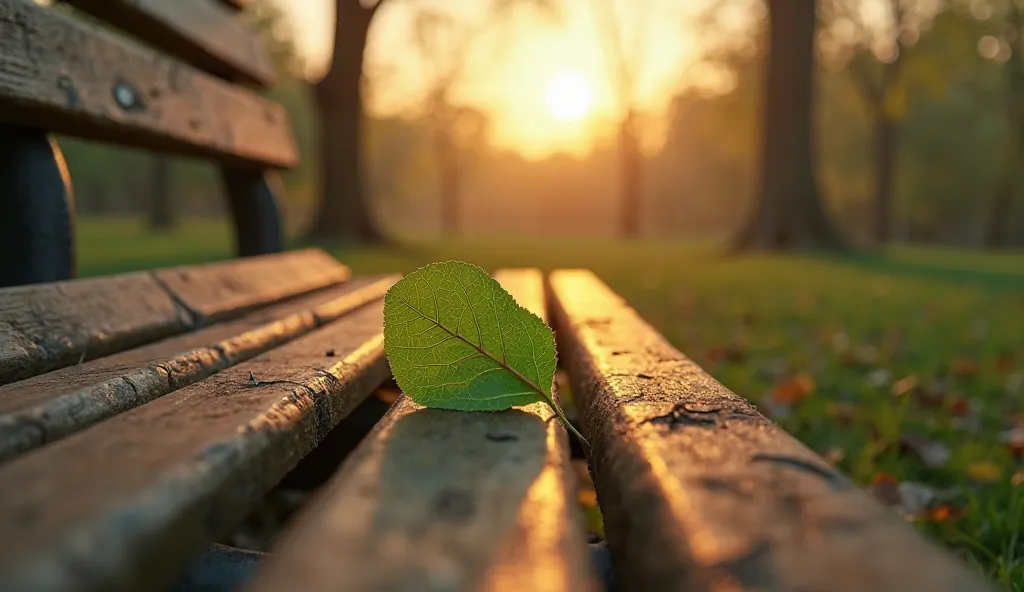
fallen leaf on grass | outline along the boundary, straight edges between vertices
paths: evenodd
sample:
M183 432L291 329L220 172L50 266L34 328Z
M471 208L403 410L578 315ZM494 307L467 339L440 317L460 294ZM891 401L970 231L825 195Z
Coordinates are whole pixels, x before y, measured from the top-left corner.
M990 461L974 461L968 466L967 471L969 477L974 481L980 483L990 483L998 480L1002 474L1001 469L994 463Z
M995 365L996 369L1001 373L1009 373L1014 367L1014 355L1010 352L1003 352L996 358Z
M884 504L891 506L899 505L902 500L897 479L891 475L884 473L878 473L873 478L872 482L867 488L869 493Z
M944 523L957 521L964 517L966 513L964 508L945 504L941 504L928 509L917 518L929 522Z
M723 347L712 347L706 352L706 357L709 362L716 364L723 361L730 363L740 363L746 359L746 352L744 346L737 344L731 344Z
M781 383L776 384L772 391L771 396L772 400L777 403L787 405L791 405L799 402L813 393L816 387L815 379L807 373L801 373Z
M826 406L826 415L830 418L837 421L841 425L849 425L856 419L856 407L852 403L844 402L829 402Z
M900 444L901 450L912 453L920 459L924 465L930 468L940 468L946 465L952 456L950 449L942 443L930 440L922 435L916 434L905 434L900 437Z
M1001 433L999 437L1000 441L1006 444L1007 449L1014 457L1019 459L1024 457L1024 427L1019 426Z
M898 397L911 393L912 394L918 387L919 381L916 375L909 375L895 382L892 386L891 392L893 396Z
M957 358L952 364L951 371L955 376L964 377L972 377L978 374L979 370L979 364L974 360L967 358Z
M941 490L922 483L914 482L899 482L891 475L879 472L867 490L884 504L893 508L906 520L916 521L922 520L936 522L945 522L959 519L964 513L963 509L951 504L958 494L956 490Z
M951 399L950 406L950 410L954 417L951 422L954 429L971 433L977 433L981 428L981 403L976 399L970 399L960 396L956 396Z

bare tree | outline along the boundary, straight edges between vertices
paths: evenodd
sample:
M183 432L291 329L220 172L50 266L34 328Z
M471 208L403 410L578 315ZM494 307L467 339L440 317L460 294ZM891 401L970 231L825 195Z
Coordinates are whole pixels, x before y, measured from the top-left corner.
M814 52L816 17L814 0L768 0L770 51L768 58L762 117L762 134L760 164L760 194L752 217L736 239L736 247L777 249L798 248L838 249L844 245L843 239L827 215L815 177L815 156L812 119Z
M632 36L633 44L632 51L627 51L626 46L612 0L594 0L596 16L602 39L602 47L610 74L609 78L616 93L619 112L619 139L621 184L619 226L620 235L627 238L639 237L644 194L643 179L644 159L640 143L640 123L637 105L636 82L643 57L643 36L638 31ZM631 5L634 11L642 10L644 3L640 1Z

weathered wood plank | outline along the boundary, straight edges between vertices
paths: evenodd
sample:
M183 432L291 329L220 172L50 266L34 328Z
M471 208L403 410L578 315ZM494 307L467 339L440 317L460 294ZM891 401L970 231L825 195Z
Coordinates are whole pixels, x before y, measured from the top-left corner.
M294 589L312 592L323 590L510 590L586 590L592 588L582 527L576 522L575 489L565 430L546 407L539 404L498 413L464 413L422 408L403 396L357 449L320 496L285 535L252 589L259 591ZM536 270L502 272L496 276L524 306L540 313L544 311L542 277Z
M73 6L113 25L138 38L143 42L163 50L197 67L223 78L264 88L273 85L275 78L273 63L257 32L249 29L237 16L237 9L212 0L115 0L62 0Z
M29 376L159 339L188 329L192 323L191 317L147 272L110 277L21 286L0 289L0 385Z
M34 591L39 590L156 590L168 583L193 554L232 529L282 476L389 374L382 348L382 303L377 302L301 338L43 448L0 465L0 590ZM324 352L333 349L334 358L325 358Z
M105 30L26 0L0 0L0 121L54 132L197 156L214 158L223 162L252 166L291 167L297 162L297 151L286 113L281 106L257 96L253 92L198 71L192 67Z
M0 387L0 462L64 437L110 417L197 382L224 369L312 331L369 302L382 298L398 276L361 278L306 297L260 310L246 317L170 338L162 341ZM330 362L329 352L324 351L325 364Z
M550 302L561 356L570 373L575 401L581 406L582 423L592 447L590 459L619 583L629 590L801 590L922 592L991 590L989 586L954 557L942 551L827 466L823 460L759 414L751 404L726 389L670 345L630 307L588 271L558 271L550 277Z
M348 268L320 249L306 249L277 254L212 263L207 265L163 269L152 272L157 280L168 289L183 306L189 310L200 324L214 322L229 316L237 315L272 302L326 287L346 280L352 275Z

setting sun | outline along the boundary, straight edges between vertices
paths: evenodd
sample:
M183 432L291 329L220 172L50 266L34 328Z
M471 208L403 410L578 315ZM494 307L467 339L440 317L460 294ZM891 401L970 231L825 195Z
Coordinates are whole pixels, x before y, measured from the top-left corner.
M581 74L574 72L564 72L556 75L550 80L547 87L546 106L549 113L556 120L567 122L574 122L580 120L590 112L593 101L593 92L589 81Z

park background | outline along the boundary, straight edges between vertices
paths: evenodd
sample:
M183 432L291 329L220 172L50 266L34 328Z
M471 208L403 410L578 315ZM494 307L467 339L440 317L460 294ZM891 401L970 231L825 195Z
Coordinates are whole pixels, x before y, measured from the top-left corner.
M431 261L459 257L485 266L588 267L595 270L684 352L878 497L1007 588L1024 591L1024 250L1024 39L1024 7L1011 0L822 0L818 1L814 74L815 174L825 210L844 241L807 252L735 252L731 248L758 203L768 10L759 0L532 0L388 0L358 10L373 11L364 64L365 128L361 139L365 202L386 241L319 231L322 175L335 155L322 152L318 83L332 64L335 4L330 0L259 0L247 11L273 48L280 84L269 94L289 109L303 160L296 170L284 172L286 222L293 245L323 245L360 273L407 271ZM228 258L234 250L218 179L213 165L61 138L77 199L80 272L92 275ZM551 103L552 81L583 83L562 115Z

